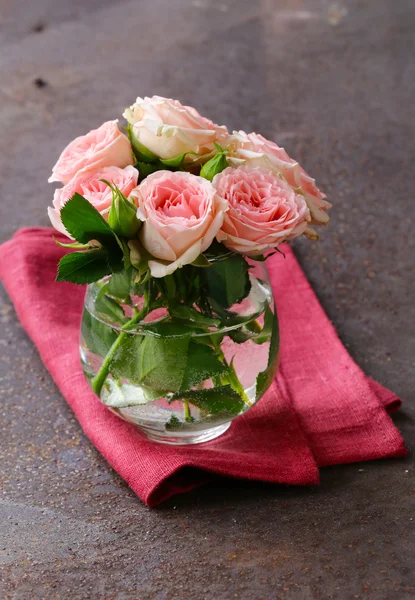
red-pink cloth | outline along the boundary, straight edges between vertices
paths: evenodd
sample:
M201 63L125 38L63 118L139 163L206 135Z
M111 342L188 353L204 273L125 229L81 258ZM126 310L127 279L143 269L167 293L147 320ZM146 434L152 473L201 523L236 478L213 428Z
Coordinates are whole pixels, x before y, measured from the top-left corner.
M85 288L67 283L55 283L57 263L64 251L53 242L51 229L30 228L18 231L11 240L0 246L0 275L23 326L37 347L42 359L62 393L72 408L86 434L111 465L147 505L153 506L175 494L182 493L209 479L214 474L279 483L303 485L318 483L320 466L406 455L405 445L387 412L399 409L400 401L394 394L368 378L354 362L341 343L290 249L286 248L286 260L278 255L267 261L278 310L281 332L281 365L277 378L264 398L244 415L235 420L228 432L215 441L197 446L176 447L158 444L145 439L134 426L123 421L111 413L92 392L84 378L79 359L78 338Z

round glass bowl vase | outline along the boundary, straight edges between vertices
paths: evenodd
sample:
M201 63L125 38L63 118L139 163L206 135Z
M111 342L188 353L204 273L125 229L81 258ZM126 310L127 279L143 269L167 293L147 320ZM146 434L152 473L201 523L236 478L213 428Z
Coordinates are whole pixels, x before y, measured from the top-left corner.
M264 263L241 258L223 272L219 262L214 269L187 266L162 279L151 278L146 284L136 285L136 271L128 270L88 285L81 327L80 352L84 375L103 404L120 417L136 425L142 434L155 441L171 444L193 444L212 440L226 431L233 420L247 411L262 397L272 382L278 366L279 334L271 287Z

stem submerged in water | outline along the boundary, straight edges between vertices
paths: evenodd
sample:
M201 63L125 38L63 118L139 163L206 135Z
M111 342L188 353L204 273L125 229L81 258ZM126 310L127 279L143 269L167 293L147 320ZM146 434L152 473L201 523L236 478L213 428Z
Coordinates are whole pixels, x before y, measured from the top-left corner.
M142 320L150 311L148 296L145 294L145 303L142 309L138 312L123 326L119 335L111 347L106 356L98 372L91 381L91 386L94 392L99 396L109 372L110 364L117 350L123 341L129 334L128 329Z
M241 397L245 403L249 406L253 405L245 392L244 387L239 379L233 364L233 359L230 364L228 363L221 347L213 341L218 357L225 366L228 372L224 375L219 376L220 379L224 377L227 379L226 383L228 383Z
M183 401L184 407L184 411L185 421L188 422L193 422L194 419L193 418L191 414L189 402L186 400Z
M134 313L131 319L123 325L117 337L107 353L103 361L99 370L91 381L91 386L94 392L99 396L110 372L114 357L126 338L135 332L130 330L147 316L146 315L155 308L164 304L157 297L158 289L155 297L152 289L151 280L144 285L144 304L140 311L130 303L133 307ZM218 358L226 369L214 379L214 387L226 385L230 386L242 399L247 406L251 406L251 402L246 393L243 385L239 379L232 360L229 364L221 347L222 335L218 336L212 335L210 339L212 345ZM207 298L200 297L198 305L202 314L212 316L212 311ZM183 400L184 418L186 422L193 422L194 420L188 400ZM170 286L169 290L161 290L162 294L166 294L174 297L178 291L175 284L172 289L173 280L166 279L165 284Z

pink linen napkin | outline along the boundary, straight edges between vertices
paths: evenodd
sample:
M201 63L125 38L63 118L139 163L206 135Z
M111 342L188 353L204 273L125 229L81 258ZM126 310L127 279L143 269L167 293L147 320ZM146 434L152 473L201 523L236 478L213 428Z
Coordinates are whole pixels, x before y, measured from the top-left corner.
M53 242L51 229L29 228L18 231L13 238L0 247L0 275L23 326L37 347L44 363L77 417L85 433L112 466L147 505L153 506L173 495L187 491L209 479L213 474L279 483L300 485L317 484L319 480L318 468L322 466L406 455L404 442L388 414L400 408L400 400L391 392L365 376L346 351L316 297L290 248L285 248L286 260L277 255L267 261L276 300L281 330L281 366L276 379L264 398L243 416L236 419L227 433L213 442L195 446L177 447L158 444L145 439L134 426L121 420L100 403L84 379L79 358L79 327L85 291L83 286L55 282L57 263L65 251Z

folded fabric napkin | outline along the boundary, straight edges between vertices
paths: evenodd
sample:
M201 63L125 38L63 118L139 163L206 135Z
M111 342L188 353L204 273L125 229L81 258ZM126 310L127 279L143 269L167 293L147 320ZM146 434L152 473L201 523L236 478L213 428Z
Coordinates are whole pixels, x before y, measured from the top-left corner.
M85 433L113 467L147 505L153 506L173 495L187 491L209 479L212 474L287 484L318 484L319 478L318 467L388 457L406 456L404 443L387 412L399 409L400 401L394 394L367 377L353 361L341 343L290 249L285 248L286 258L277 255L267 261L277 305L281 331L281 365L277 378L264 398L243 416L234 421L229 431L215 441L201 445L180 447L157 444L144 438L135 427L112 414L91 391L82 373L78 349L79 331L85 287L67 283L55 283L57 263L65 251L53 242L51 229L29 228L18 231L11 240L0 246L0 274L23 326L37 347L42 359L62 393L74 411Z

